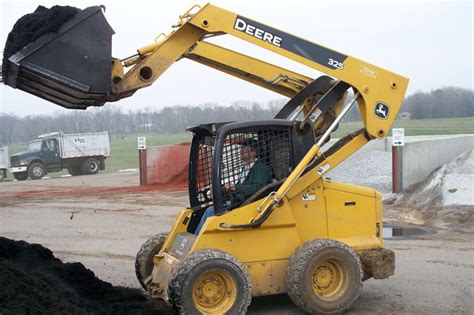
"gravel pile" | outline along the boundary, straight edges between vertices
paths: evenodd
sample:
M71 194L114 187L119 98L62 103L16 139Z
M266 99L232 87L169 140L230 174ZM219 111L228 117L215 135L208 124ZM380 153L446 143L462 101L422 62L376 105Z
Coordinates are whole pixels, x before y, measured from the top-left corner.
M459 232L470 233L474 233L474 195L473 191L474 177L474 151L468 151L434 171L424 180L407 188L404 192L393 196L386 200L386 204L390 205L389 210L384 213L385 216L395 220L401 220L411 222L417 224L426 224L440 228L454 229Z
M430 174L425 180L410 187L396 198L395 204L411 204L419 206L452 206L456 205L461 206L474 206L474 195L473 191L474 177L474 151L469 151L462 154L452 161L444 165Z
M382 193L385 197L392 193L392 158L390 152L370 150L363 150L357 152L344 161L331 171L327 173L326 177L336 181L355 184L372 188Z

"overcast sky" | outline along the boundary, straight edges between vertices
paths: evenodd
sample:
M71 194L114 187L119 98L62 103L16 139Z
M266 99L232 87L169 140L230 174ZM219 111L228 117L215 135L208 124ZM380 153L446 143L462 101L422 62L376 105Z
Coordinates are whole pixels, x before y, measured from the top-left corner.
M289 1L234 1L214 0L214 4L242 15L400 74L410 79L408 95L418 91L428 91L445 86L456 86L473 89L473 25L474 1L313 1L307 0ZM1 30L0 47L4 47L7 36L17 19L25 14L33 12L39 4L49 7L58 3L83 8L88 6L102 4L106 6L106 18L116 33L113 37L113 56L123 58L132 54L139 48L153 42L155 36L162 32L168 33L180 15L195 3L207 3L199 0L163 1L121 1L95 0L57 1L1 0ZM188 60L181 60L172 67L150 87L138 91L134 96L108 105L119 107L125 111L148 107L155 109L176 104L190 104L217 103L228 105L237 100L264 102L281 98L281 96ZM14 113L22 116L32 114L50 114L67 110L58 106L1 84L0 91L0 112ZM213 41L217 43L304 74L316 77L318 73L242 41L224 36Z

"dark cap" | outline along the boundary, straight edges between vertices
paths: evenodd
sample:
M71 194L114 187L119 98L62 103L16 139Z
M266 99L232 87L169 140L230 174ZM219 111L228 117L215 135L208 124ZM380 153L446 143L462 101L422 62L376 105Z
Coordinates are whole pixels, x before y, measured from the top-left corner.
M255 139L249 138L250 139L246 139L241 142L240 141L240 145L244 146L248 146L249 147L258 154L259 152L260 147L259 143Z

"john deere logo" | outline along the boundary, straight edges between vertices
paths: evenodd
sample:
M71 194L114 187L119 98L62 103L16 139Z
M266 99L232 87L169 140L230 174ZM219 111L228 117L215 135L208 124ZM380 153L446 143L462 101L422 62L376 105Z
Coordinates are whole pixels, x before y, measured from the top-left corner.
M388 105L381 102L378 102L375 107L375 115L382 119L387 119L389 115L389 107Z

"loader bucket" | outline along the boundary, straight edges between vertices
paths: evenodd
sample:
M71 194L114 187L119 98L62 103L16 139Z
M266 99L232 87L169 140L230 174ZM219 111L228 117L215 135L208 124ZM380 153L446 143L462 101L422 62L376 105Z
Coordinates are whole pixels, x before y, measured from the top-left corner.
M26 39L33 37L33 41L16 51L10 52L10 56L4 55L3 70L3 80L6 85L16 88L67 108L78 109L85 109L89 106L102 106L105 102L105 98L111 89L111 73L112 69L111 42L114 32L107 22L99 6L90 7L83 10L69 7L56 7L49 9L39 7L34 13L25 16L17 22L9 36L5 50L7 52ZM35 30L32 26L42 27L47 31L54 29L54 23L59 24L58 20L63 23L55 30L41 35L37 38L32 34ZM59 9L61 15L54 11Z

